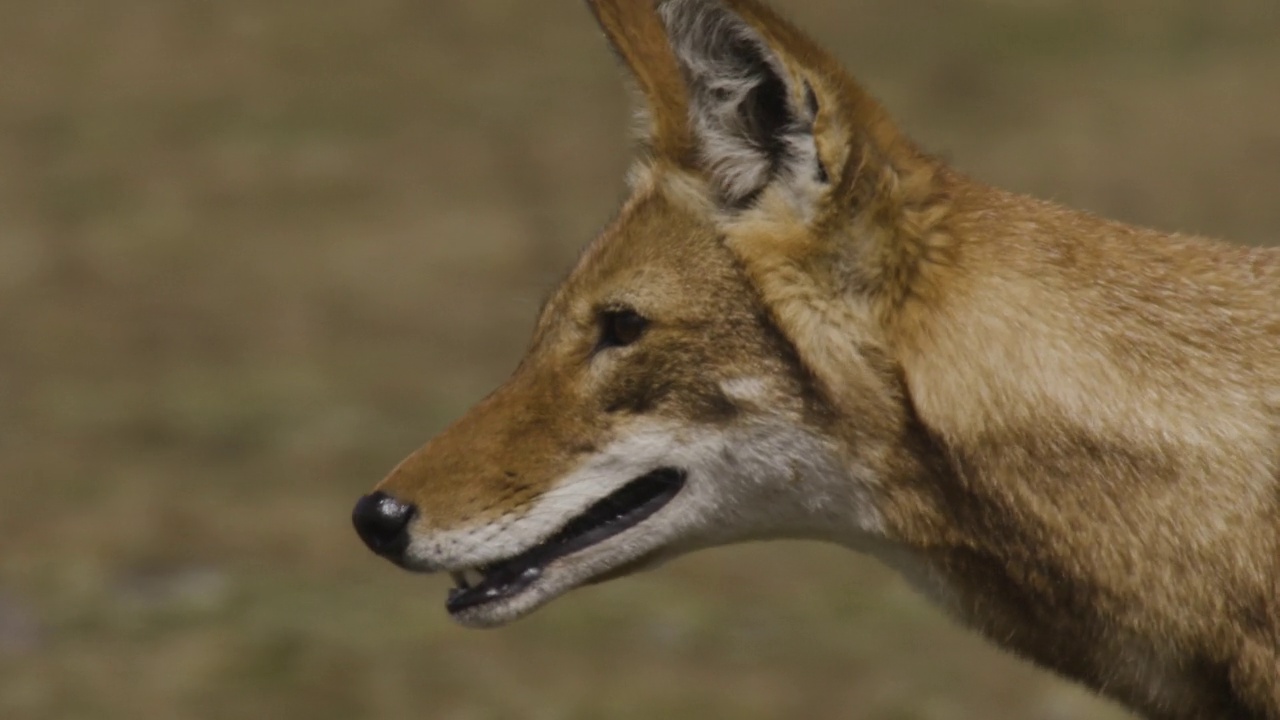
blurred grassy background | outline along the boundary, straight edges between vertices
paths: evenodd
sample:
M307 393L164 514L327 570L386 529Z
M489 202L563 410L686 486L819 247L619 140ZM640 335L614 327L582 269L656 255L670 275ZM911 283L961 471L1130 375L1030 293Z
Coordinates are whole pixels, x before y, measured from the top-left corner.
M705 553L647 575L576 593L510 629L481 634L452 627L441 608L447 581L403 575L364 551L348 525L350 504L396 462L503 378L520 355L538 300L617 205L627 156L628 102L608 51L578 0L8 0L0 4L0 718L12 719L423 718L1110 718L1122 713L1003 655L950 624L874 563L832 548L781 543ZM1280 238L1280 5L1273 0L794 0L787 10L837 51L919 140L982 179L1135 222L1261 243Z

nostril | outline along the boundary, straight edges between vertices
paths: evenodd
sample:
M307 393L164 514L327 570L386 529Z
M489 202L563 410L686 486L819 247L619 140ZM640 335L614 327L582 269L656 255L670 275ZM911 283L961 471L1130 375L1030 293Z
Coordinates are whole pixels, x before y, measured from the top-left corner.
M359 536L371 550L380 555L397 560L404 552L409 542L407 527L416 512L414 506L400 501L381 491L362 497L356 504L352 516L353 524Z

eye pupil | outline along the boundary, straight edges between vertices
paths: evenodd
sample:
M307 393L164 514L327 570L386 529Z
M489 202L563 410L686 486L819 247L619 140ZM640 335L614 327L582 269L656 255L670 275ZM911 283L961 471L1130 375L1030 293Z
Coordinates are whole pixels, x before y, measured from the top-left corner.
M643 334L648 324L646 319L632 310L616 310L606 312L603 317L601 345L605 347L622 347L630 345L638 341Z

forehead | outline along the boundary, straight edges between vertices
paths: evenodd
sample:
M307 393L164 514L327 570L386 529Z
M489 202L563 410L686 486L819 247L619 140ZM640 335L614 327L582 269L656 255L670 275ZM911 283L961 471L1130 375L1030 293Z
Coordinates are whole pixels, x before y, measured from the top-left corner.
M657 184L640 191L627 202L615 220L586 248L572 272L548 302L545 315L578 315L611 303L634 305L640 308L698 302L702 305L747 291L746 283L729 250L724 246L709 216L672 199L667 191Z

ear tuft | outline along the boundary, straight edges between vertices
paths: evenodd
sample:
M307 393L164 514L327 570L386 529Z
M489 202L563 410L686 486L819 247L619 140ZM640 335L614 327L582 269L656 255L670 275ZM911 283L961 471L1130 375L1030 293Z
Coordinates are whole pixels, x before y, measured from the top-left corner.
M691 123L697 136L702 161L726 205L739 209L748 205L777 177L798 176L821 179L825 174L817 162L812 133L817 101L810 91L793 93L793 81L774 52L756 30L718 0L666 0L658 8L689 90Z

